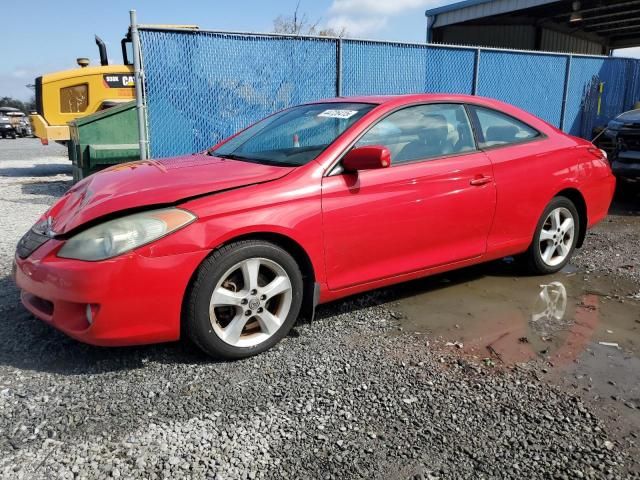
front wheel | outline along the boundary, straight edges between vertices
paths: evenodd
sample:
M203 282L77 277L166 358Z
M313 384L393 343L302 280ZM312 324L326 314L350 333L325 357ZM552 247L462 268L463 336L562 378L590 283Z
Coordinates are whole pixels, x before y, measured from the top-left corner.
M533 241L527 253L529 267L532 272L538 274L547 274L554 273L562 269L569 261L575 249L578 236L580 219L576 208L572 201L565 197L555 197L545 209L538 223Z
M279 342L292 328L301 309L303 292L303 280L299 267L291 255L275 244L258 240L246 240L227 245L217 250L201 264L188 294L184 321L187 332L192 341L206 353L213 356L231 359L243 358L263 352Z

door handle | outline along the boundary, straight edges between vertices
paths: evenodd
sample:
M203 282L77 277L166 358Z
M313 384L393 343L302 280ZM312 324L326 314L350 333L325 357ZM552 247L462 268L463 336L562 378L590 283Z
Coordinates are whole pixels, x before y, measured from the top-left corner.
M493 180L491 176L481 176L479 175L470 180L470 185L475 186L481 186L491 182Z

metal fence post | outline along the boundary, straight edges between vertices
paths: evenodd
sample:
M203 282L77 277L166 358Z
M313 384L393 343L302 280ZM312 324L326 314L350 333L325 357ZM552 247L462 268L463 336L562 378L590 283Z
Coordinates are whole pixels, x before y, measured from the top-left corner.
M629 74L632 66L630 60L624 59L624 78L626 79L624 83L623 102L622 100L623 106L622 105L623 111L631 108L628 92L629 92L629 85L632 80L632 76Z
M560 129L565 132L566 109L568 98L570 77L570 73L572 64L572 60L573 56L570 55L567 57L564 84L564 88L562 102L560 120Z
M342 53L343 41L341 36L337 40L337 53L336 51L337 56L336 75L336 96L341 98L342 94Z
M480 58L481 50L480 48L476 49L476 50L474 66L473 83L472 91L472 95L477 95L478 93L479 72L480 66Z
M140 157L142 161L148 159L148 142L146 134L145 112L145 108L143 96L143 84L144 78L140 55L140 40L137 25L137 21L136 10L130 10L130 21L134 66L137 119L138 126Z

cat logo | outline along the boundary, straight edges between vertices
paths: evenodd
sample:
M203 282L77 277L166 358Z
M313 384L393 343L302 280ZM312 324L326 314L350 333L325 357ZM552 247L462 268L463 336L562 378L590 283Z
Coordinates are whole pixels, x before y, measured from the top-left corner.
M135 84L134 80L134 76L130 74L109 74L103 76L105 85L109 88L133 88Z

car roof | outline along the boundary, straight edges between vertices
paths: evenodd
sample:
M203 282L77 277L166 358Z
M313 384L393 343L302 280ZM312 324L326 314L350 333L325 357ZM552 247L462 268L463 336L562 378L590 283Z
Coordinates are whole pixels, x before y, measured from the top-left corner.
M464 94L432 93L417 94L377 95L342 97L330 98L309 103L328 103L343 102L366 103L393 108L419 103L439 102L466 103L494 109L498 111L514 117L519 120L547 134L552 132L561 133L556 127L526 111L515 106L493 98Z
M435 93L431 94L406 94L384 95L347 96L323 99L312 103L343 102L366 103L376 104L399 103L397 104L427 101L437 102L442 101L465 102L474 102L483 98L478 96L459 94L450 94Z

